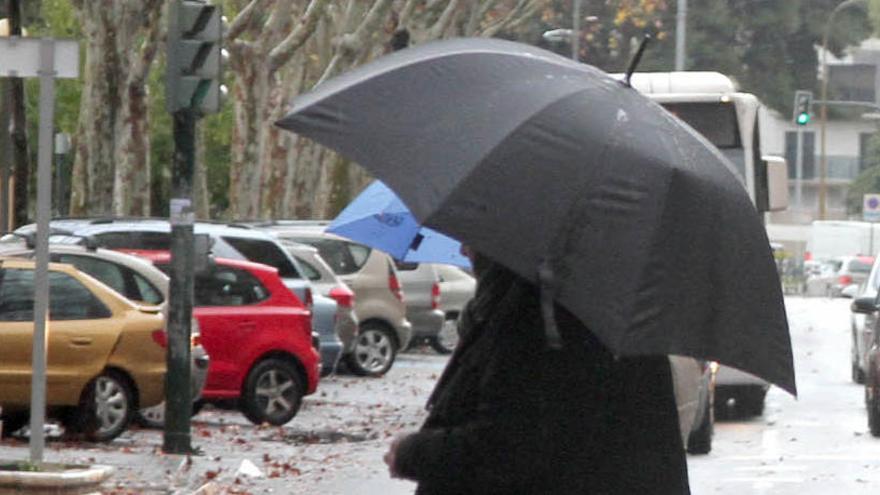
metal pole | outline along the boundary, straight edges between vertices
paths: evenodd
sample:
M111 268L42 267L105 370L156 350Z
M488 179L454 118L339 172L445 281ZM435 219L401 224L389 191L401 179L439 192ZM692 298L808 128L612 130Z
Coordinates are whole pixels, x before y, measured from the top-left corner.
M572 46L572 59L574 60L579 61L579 50L581 31L581 0L573 0L572 34L571 44Z
M40 55L39 140L38 159L36 260L34 306L34 332L32 348L32 372L30 418L30 458L32 463L42 463L45 442L44 433L46 398L46 336L48 324L49 293L48 274L48 245L52 179L51 168L54 109L54 41L50 39L42 39L40 47Z
M676 18L676 33L675 56L675 71L681 71L685 70L686 30L687 8L687 0L678 0Z
M11 225L9 208L10 200L10 179L12 152L9 132L10 118L10 90L9 85L4 78L0 78L0 155L0 198L0 230L4 231L9 230Z
M802 206L802 192L803 170L803 131L801 127L798 127L797 132L796 147L797 145L796 154L796 177L795 200L795 204L799 210Z
M192 305L194 288L193 253L194 218L192 196L195 159L195 143L196 113L191 109L182 109L173 114L175 148L172 181L172 196L170 208L171 238L171 271L169 300L167 369L166 378L166 404L163 452L177 454L189 454L193 452L191 444L191 417L192 405L190 385L190 370L191 352L190 348Z

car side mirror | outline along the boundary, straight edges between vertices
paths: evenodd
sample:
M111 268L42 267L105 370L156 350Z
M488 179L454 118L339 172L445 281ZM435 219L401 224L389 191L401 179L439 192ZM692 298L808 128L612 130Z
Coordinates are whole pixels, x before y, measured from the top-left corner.
M851 306L851 311L854 313L867 314L871 314L879 310L875 301L876 301L875 297L871 296L866 296L853 299Z
M841 297L855 299L859 291L859 288L857 284L852 284L845 287L840 293Z
M759 212L785 210L789 204L788 181L788 173L786 160L778 156L763 156L756 171L756 206Z

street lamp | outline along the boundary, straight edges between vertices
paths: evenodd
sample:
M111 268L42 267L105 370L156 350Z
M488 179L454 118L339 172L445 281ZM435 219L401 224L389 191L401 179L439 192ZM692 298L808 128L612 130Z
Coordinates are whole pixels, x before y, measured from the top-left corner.
M865 8L867 0L845 0L836 6L830 13L823 30L821 69L822 76L820 110L820 173L819 196L819 219L824 221L826 210L826 185L827 165L826 142L827 98L828 82L829 78L827 62L827 47L830 30L834 17L837 13L845 8L857 5Z

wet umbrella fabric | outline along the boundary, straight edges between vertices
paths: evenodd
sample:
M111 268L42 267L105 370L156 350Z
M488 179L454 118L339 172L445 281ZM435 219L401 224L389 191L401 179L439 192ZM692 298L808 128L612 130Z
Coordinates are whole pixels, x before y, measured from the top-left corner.
M470 261L460 253L461 243L432 229L420 225L400 198L381 181L375 181L362 191L331 223L325 231L336 234L383 251L402 261L452 264L464 267L470 267Z
M729 162L705 139L649 99L599 70L527 45L491 39L458 39L427 44L396 52L327 82L294 100L291 110L277 125L325 144L359 163L398 193L421 223L458 239L553 292L553 298L580 318L613 352L621 354L677 354L711 359L759 376L795 394L793 362L782 293L763 223Z

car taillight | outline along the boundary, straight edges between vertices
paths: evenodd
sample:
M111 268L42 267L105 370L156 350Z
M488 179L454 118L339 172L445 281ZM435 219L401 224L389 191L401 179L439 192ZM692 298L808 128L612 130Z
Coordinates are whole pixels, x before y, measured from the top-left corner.
M193 348L197 347L201 345L201 339L200 334L194 334L196 335L191 335L191 348Z
M431 289L431 309L438 309L440 305L441 297L440 287L438 283L434 282Z
M839 278L839 285L843 286L847 286L853 284L853 280L851 276L847 275L841 275Z
M167 348L167 335L164 329L157 329L152 332L152 339L159 345L163 348Z
M399 283L398 279L394 273L389 273L389 288L395 297L403 303L403 294L400 283Z
M354 306L355 295L353 291L346 287L341 286L339 287L335 287L331 289L328 295L335 300L339 306L350 308Z
M305 299L304 304L307 308L311 309L313 305L313 297L312 293L311 288L305 288Z

